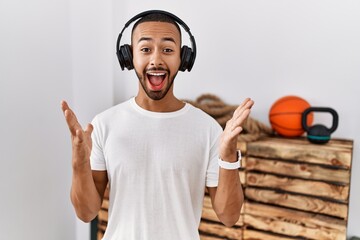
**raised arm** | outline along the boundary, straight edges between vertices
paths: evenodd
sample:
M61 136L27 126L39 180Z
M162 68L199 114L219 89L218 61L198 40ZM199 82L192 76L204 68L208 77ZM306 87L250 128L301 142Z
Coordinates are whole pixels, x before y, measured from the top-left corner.
M108 180L106 171L92 171L90 165L90 157L92 146L91 134L93 130L93 126L89 123L84 131L83 130L74 113L65 101L61 101L61 107L71 134L72 150L72 166L73 172L72 177L71 196L71 200L77 215L82 221L89 222L96 217L101 206L104 193Z
M237 222L240 216L240 213L244 198L242 187L240 181L238 169L230 170L220 168L219 173L219 181L217 187L208 188L208 191L211 198L213 207L220 221L227 226L232 226ZM239 133L243 130L241 126L250 114L250 110L254 103L250 98L246 98L235 111L232 118L227 123L221 138L219 153L219 157L224 161L229 162L237 162L237 138Z

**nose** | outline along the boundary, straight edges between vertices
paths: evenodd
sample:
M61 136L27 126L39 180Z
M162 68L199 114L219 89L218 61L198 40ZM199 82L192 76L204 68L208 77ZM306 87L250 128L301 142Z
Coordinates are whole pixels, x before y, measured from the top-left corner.
M163 63L162 55L160 50L156 49L157 50L154 50L151 58L150 65L155 67L159 66L163 66L164 62Z

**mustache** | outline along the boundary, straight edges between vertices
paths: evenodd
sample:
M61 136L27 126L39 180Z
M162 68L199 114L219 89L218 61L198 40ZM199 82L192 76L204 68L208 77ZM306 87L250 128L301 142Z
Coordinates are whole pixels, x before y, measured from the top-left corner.
M153 67L145 69L146 72L151 71L165 71L169 73L169 70L162 67Z

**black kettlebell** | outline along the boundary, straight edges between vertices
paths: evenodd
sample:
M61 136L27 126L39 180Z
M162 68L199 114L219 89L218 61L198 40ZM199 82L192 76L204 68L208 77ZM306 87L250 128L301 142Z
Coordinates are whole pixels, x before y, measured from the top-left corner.
M337 129L338 125L338 116L337 112L333 109L325 107L312 107L305 109L305 110L302 114L302 125L303 129L307 132L307 138L310 142L320 144L327 143L330 139L330 135ZM323 125L318 124L311 126L307 126L307 115L311 112L327 112L331 114L333 118L333 120L332 125L330 129Z

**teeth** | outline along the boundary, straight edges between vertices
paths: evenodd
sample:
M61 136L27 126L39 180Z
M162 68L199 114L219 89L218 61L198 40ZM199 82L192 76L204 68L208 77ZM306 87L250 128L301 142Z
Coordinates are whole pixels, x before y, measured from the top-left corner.
M148 73L149 75L156 76L162 76L166 74L164 73Z

